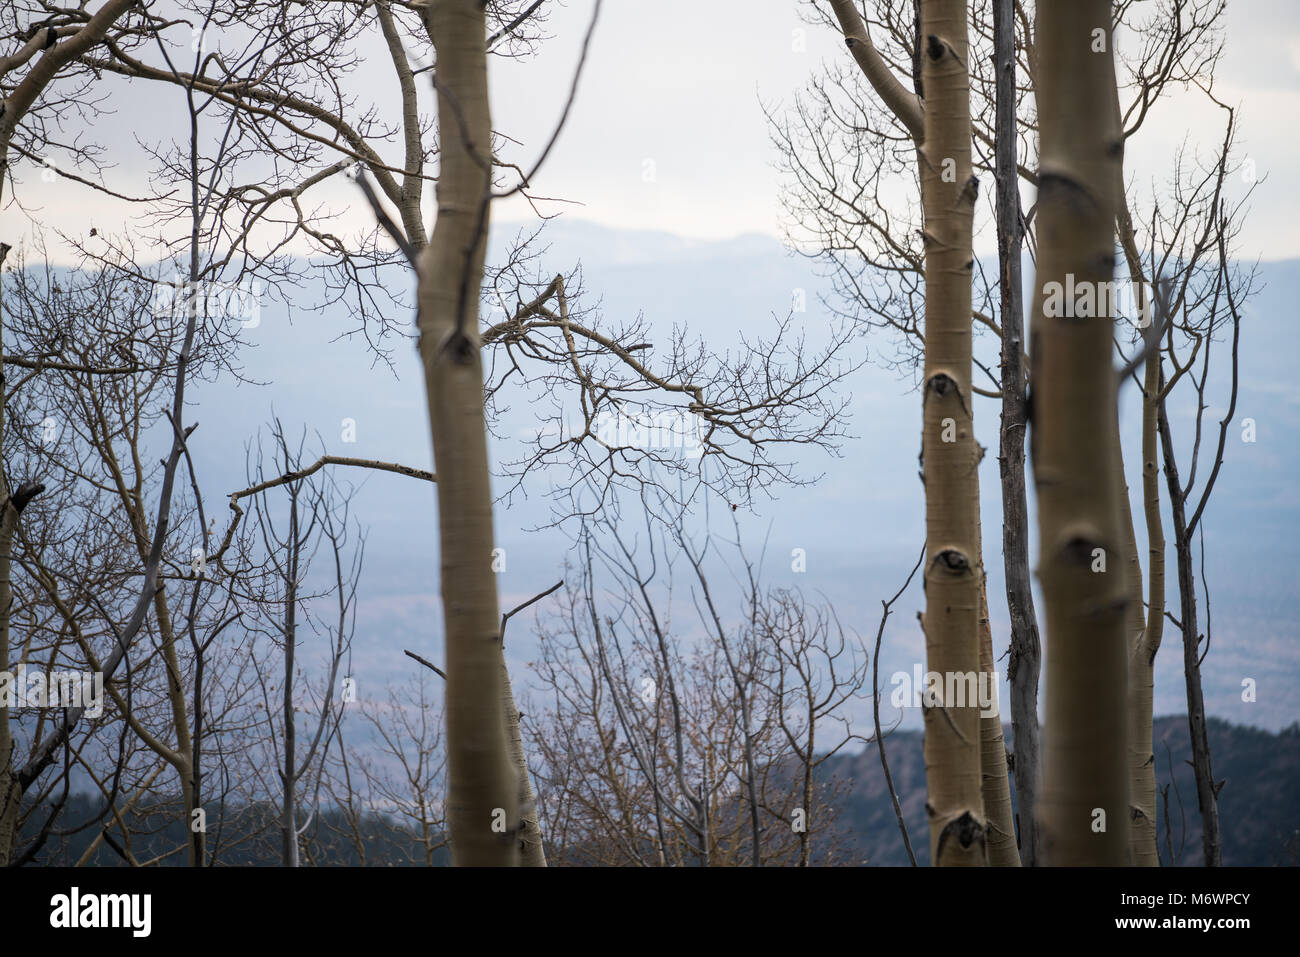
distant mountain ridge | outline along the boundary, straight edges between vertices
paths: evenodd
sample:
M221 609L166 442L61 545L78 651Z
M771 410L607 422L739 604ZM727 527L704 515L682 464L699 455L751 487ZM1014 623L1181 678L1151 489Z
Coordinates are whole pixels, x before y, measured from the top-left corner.
M1211 718L1208 727L1215 778L1225 781L1219 800L1225 866L1300 866L1300 722L1276 734ZM879 865L907 865L908 861L875 745L854 754L831 757L825 773L848 784L837 809L836 836L853 861ZM1202 864L1201 825L1197 808L1186 715L1157 717L1153 733L1158 791L1168 788L1167 798L1158 793L1157 830L1161 860L1167 866L1171 860L1167 844L1171 838L1175 865L1196 866ZM886 738L886 752L918 864L929 863L922 731L897 731ZM1011 739L1009 727L1003 730L1009 746Z
M1219 796L1225 866L1300 866L1300 722L1276 734L1211 718L1208 723L1216 776L1226 782ZM907 866L908 862L874 743L856 754L841 754L828 759L818 771L823 782L841 782L832 831L819 837L814 849L815 864L834 842L836 865ZM1165 801L1156 808L1161 860L1168 866L1170 840L1177 866L1195 866L1201 864L1200 821L1196 807L1186 717L1180 715L1157 718L1154 725L1158 788L1168 788L1168 832ZM321 827L314 830L312 864L322 866L399 866L424 863L424 849L414 832L394 821L365 815L362 847L347 839L347 822L337 809L320 809ZM899 730L887 737L887 756L919 865L929 863L922 732ZM228 808L223 831L224 865L279 865L278 808L271 802ZM147 860L183 844L185 831L173 804L165 809L136 809L127 816L146 833L133 835L133 849L138 860ZM70 865L79 859L97 834L95 827L70 835L53 834L34 862L39 865ZM101 799L78 793L70 798L64 813L69 822L90 819ZM111 847L101 844L86 860L93 866L119 866L124 862ZM43 822L45 814L31 815L19 844L31 841ZM432 864L448 864L446 847L434 851ZM161 862L176 867L186 863L179 854Z

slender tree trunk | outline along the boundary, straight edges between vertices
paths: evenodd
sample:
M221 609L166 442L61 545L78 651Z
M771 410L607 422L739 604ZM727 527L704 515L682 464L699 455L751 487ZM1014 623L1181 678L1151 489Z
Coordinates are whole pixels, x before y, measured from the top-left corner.
M196 784L197 772L180 659L177 650L177 637L165 590L161 583L153 597L163 660L167 673L173 727L177 742L173 756L180 780L186 827L189 833L188 862L191 867L203 867L205 860L206 821L199 804ZM200 319L207 321L206 298L200 292L200 230L197 113L190 101L190 162L191 222L187 333L198 328ZM184 376L188 366L187 358L184 364L178 366L178 376ZM173 417L178 429L182 418L178 412ZM199 317L200 301L204 302L204 315ZM161 531L161 542L166 543L166 528ZM176 436L173 442L183 442L183 436ZM141 528L145 524L141 514Z
M282 704L284 728L284 747L282 776L282 862L285 867L299 867L296 816L296 774L295 763L296 741L296 725L293 695L296 642L296 617L297 587L301 549L298 526L298 491L295 485L290 488L289 538L289 565L286 582ZM286 452L286 470L290 464Z
M170 756L180 780L185 826L189 834L188 849L188 864L194 867L203 867L205 860L205 835L206 821L195 812L200 811L195 784L194 758L181 665L176 645L176 634L164 591L160 586L154 600L163 662L167 675L169 704L177 743Z
M1168 422L1166 405L1163 397L1159 404L1159 429L1174 528L1184 655L1184 671L1187 695L1189 728L1193 756L1192 761L1197 789L1198 806L1202 819L1202 839L1205 866L1221 866L1221 854L1217 797L1218 791L1213 778L1200 671L1200 636L1198 628L1192 548L1187 526L1184 497L1181 492L1179 475ZM1164 382L1161 374L1160 388L1163 392Z
M801 762L802 768L801 806L804 810L810 820L813 813L813 785L815 753L815 722L810 714L807 736ZM798 832L799 846L798 867L807 867L811 866L811 833L806 826ZM878 695L874 700L874 705L878 712ZM887 780L887 786L892 787L892 782ZM878 741L879 747L883 748L883 744Z
M1130 852L1134 866L1159 866L1155 766L1153 744L1154 659L1162 638L1165 601L1164 555L1165 545L1159 499L1158 464L1158 399L1161 355L1158 348L1145 364L1143 390L1142 444L1144 517L1148 543L1149 571L1146 616L1142 621L1140 581L1134 600L1139 621L1129 627L1133 637L1129 658L1130 745L1129 758L1131 819ZM1117 231L1132 283L1139 294L1139 315L1150 316L1151 303L1146 301L1141 261L1121 177L1118 187ZM1136 540L1131 513L1128 517L1133 554L1130 565L1137 568Z
M1027 422L1021 266L1023 227L1018 187L1014 0L993 0L996 70L996 161L1002 343L1001 375L1002 409L999 456L1003 509L1003 561L1011 633L1008 676L1011 692L1011 717L1019 833L1019 853L1024 866L1034 866L1037 856L1038 828L1035 810L1039 770L1038 686L1041 662L1041 646L1032 591L1028 553L1028 527L1024 445Z
M1052 865L1123 864L1128 862L1127 687L1129 593L1124 558L1115 377L1113 370L1113 318L1097 307L1097 293L1114 279L1116 191L1124 143L1114 110L1115 84L1109 0L1079 0L1039 6L1037 35L1040 75L1039 253L1031 343L1033 418L1031 450L1038 504L1040 575L1046 609L1047 715L1043 741L1043 783L1039 799L1043 861Z
M520 866L543 867L547 866L535 795L527 765L520 729L520 713L517 709L503 652L501 659L503 704L511 760L519 780L519 790L521 831L519 837Z
M924 572L926 607L924 615L928 672L938 674L947 691L967 677L976 681L980 671L979 628L982 569L979 547L977 465L980 453L973 434L971 372L972 215L978 184L972 173L965 0L925 0L922 6L924 113L924 142L919 152L925 247L925 367L922 457L926 495L927 551ZM936 866L987 864L980 753L978 701L950 701L942 694L925 709L925 744L931 860Z
M1164 555L1165 545L1160 508L1158 473L1158 397L1160 377L1160 353L1158 349L1147 361L1144 378L1143 423L1143 480L1145 521L1149 546L1149 578L1145 626L1130 652L1130 729L1132 737L1130 748L1130 800L1133 808L1130 844L1133 864L1137 866L1159 866L1158 841L1156 826L1156 782L1153 739L1154 659L1162 638L1165 601Z
M1020 867L1021 859L1017 846L1010 792L1006 750L999 707L993 709L992 715L980 714L980 741L983 802L987 820L987 843L989 862L992 866ZM997 701L997 684L987 600L985 589L981 585L980 663L993 703Z
M1129 863L1140 866L1158 866L1155 824L1155 777L1152 744L1153 668L1154 650L1147 656L1144 651L1150 618L1144 615L1142 571L1120 433L1117 418L1114 439L1120 462L1119 480L1122 530L1125 536L1125 564L1129 594L1127 618L1128 646L1128 677ZM1115 227L1128 269L1130 280L1139 297L1139 316L1149 315L1143 293L1141 264L1129 212L1121 162L1114 171ZM1149 487L1146 477L1147 435L1147 409L1144 401L1143 428L1143 502L1148 541L1152 538L1151 515L1152 504L1148 497ZM1117 88L1111 102L1113 121L1117 128L1123 128ZM1157 525L1159 521L1158 496L1154 505ZM1162 591L1158 614L1163 615L1163 595ZM1150 375L1152 363L1148 362L1145 372Z
M203 654L195 642L196 649L193 684L193 715L191 788L195 807L202 807L202 746L205 727L204 723L203 696L205 665ZM209 865L216 862L206 860L206 839L202 843L198 866Z
M1117 478L1120 490L1121 530L1124 537L1124 563L1128 599L1125 627L1128 653L1127 724L1129 739L1127 748L1129 775L1129 843L1130 863L1134 862L1138 846L1149 835L1154 850L1154 819L1145 828L1141 798L1140 765L1151 752L1151 692L1153 688L1153 674L1141 667L1139 651L1146 629L1140 560L1119 431L1116 421L1115 441L1121 464ZM1154 801L1154 769L1151 767L1152 809ZM1140 714L1143 699L1146 703L1146 718ZM1140 745L1145 728L1146 746ZM1148 686L1148 694L1143 694L1143 685Z
M491 176L491 134L486 61L485 8L475 0L438 0L421 8L437 54L437 89L441 167L437 190L437 216L432 236L419 261L419 345L424 368L433 447L436 460L447 684L448 820L453 862L459 865L515 865L518 861L519 783L506 732L498 599L490 555L495 544L483 401L483 380L477 310L485 256Z

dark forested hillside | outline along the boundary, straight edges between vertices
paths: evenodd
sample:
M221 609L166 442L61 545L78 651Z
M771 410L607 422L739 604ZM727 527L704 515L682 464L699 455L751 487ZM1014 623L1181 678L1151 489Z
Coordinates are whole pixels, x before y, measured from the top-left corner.
M1300 862L1300 724L1294 724L1278 734L1210 719L1209 730L1216 775L1225 782L1219 795L1223 816L1223 863L1228 866L1295 865ZM835 823L844 846L854 850L856 859L874 865L906 865L908 860L885 785L877 751L873 746L857 754L837 757L828 762L831 773L852 782ZM1200 820L1197 811L1186 716L1157 717L1154 727L1158 795L1157 829L1162 864L1173 865L1201 865ZM927 864L924 767L921 732L899 731L887 737L887 755L919 864Z
M1216 720L1209 722L1217 772L1225 782L1219 797L1225 818L1223 859L1227 866L1296 866L1300 858L1300 723L1277 734ZM873 744L859 753L835 756L822 765L828 777L842 781L834 811L835 863L884 866L909 864L885 785L877 750ZM331 808L312 821L305 844L307 862L319 865L372 866L446 865L450 859L440 835L428 842L396 821L368 813L354 817ZM1200 835L1185 716L1166 716L1155 720L1158 789L1163 798L1158 813L1161 863L1176 865L1200 865ZM267 804L228 809L213 851L221 865L276 865L280 862L276 810ZM184 836L169 807L130 815L134 840L128 849L101 841L84 862L100 866L124 865L128 855L141 864L183 865L184 857L172 852ZM925 784L921 732L900 730L887 738L887 754L919 865L929 863L925 832ZM51 833L35 862L52 865L76 865L99 832L91 827L68 837ZM96 815L98 807L86 796L72 796L63 811L69 820L81 822ZM45 815L31 815L32 831L23 835L25 842L35 837ZM566 856L554 849L553 863L562 865ZM829 846L823 844L813 859L822 859Z

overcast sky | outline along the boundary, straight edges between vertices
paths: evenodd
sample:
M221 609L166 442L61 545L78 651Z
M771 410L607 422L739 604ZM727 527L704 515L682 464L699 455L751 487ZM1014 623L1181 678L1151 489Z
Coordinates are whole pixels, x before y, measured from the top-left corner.
M793 0L608 0L600 17L579 95L563 135L535 184L537 193L572 200L568 215L619 228L662 230L693 238L725 238L752 232L780 236L778 205L781 184L760 103L785 104L825 60L849 56L834 32L802 23ZM1281 259L1300 256L1300 230L1295 228L1300 108L1300 5L1293 0L1230 0L1225 54L1216 78L1216 93L1229 104L1240 105L1242 149L1263 181L1256 194L1239 251L1247 258ZM542 146L560 111L591 9L589 0L556 1L547 29L554 36L530 62L492 61L494 125L535 151ZM168 115L178 119L179 92L134 83L129 101L117 97L110 78L104 82L117 112L95 123L89 137L108 147L107 157L116 164L105 180L122 192L143 191L149 167L135 140L163 138ZM1199 96L1177 94L1155 111L1126 154L1126 173L1139 189L1166 173L1174 150L1185 136L1211 150L1222 137L1222 114ZM32 169L20 170L22 199L41 224L85 233L88 217L102 231L122 228L123 207L79 187L42 184ZM378 46L355 79L363 101L393 103L397 81ZM337 209L351 206L358 225L368 215L351 184L341 180L318 193ZM527 217L527 207L505 203L494 214L498 223ZM991 251L992 228L982 228L976 252ZM18 213L7 209L6 232L27 230L8 221ZM397 150L385 153L399 163Z
M778 197L781 186L760 103L787 103L824 59L849 57L844 45L831 31L802 23L794 0L614 0L605 3L576 106L562 141L543 172L541 191L582 201L578 215L616 227L659 229L697 238L723 238L749 231L779 235ZM1229 0L1226 46L1214 89L1228 105L1241 105L1241 143L1265 182L1259 186L1243 238L1242 255L1256 249L1265 259L1300 257L1300 231L1295 225L1300 109L1300 4L1293 0ZM530 142L537 142L556 112L592 5L584 0L572 0L550 20L555 39L534 63L498 66L493 80L494 110L502 129L529 131ZM1181 95L1161 104L1128 148L1125 165L1130 180L1144 185L1165 172L1175 148L1186 135L1212 149L1222 138L1222 114L1200 96ZM643 161L654 160L656 183L642 182ZM806 51L796 52L793 31L803 28Z

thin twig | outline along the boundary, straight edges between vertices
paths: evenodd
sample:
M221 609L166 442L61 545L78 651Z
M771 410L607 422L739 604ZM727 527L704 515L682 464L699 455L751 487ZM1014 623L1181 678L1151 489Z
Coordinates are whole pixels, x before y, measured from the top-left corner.
M881 729L879 710L879 657L882 638L887 620L891 613L892 607L907 589L921 565L925 555L925 547L923 543L920 554L904 584L894 596L887 601L882 599L882 613L876 637L872 671L873 717L875 728L875 737L886 782L905 847L912 866L917 866L916 856L911 845L903 813L893 782L885 751L884 738Z
M564 582L561 580L554 585L517 606L502 616L500 630L500 639L503 645L505 632L508 620L514 615L551 594L563 586Z
M409 650L404 650L404 654L422 664L433 671L445 680L447 679L447 675L443 671L421 656Z

